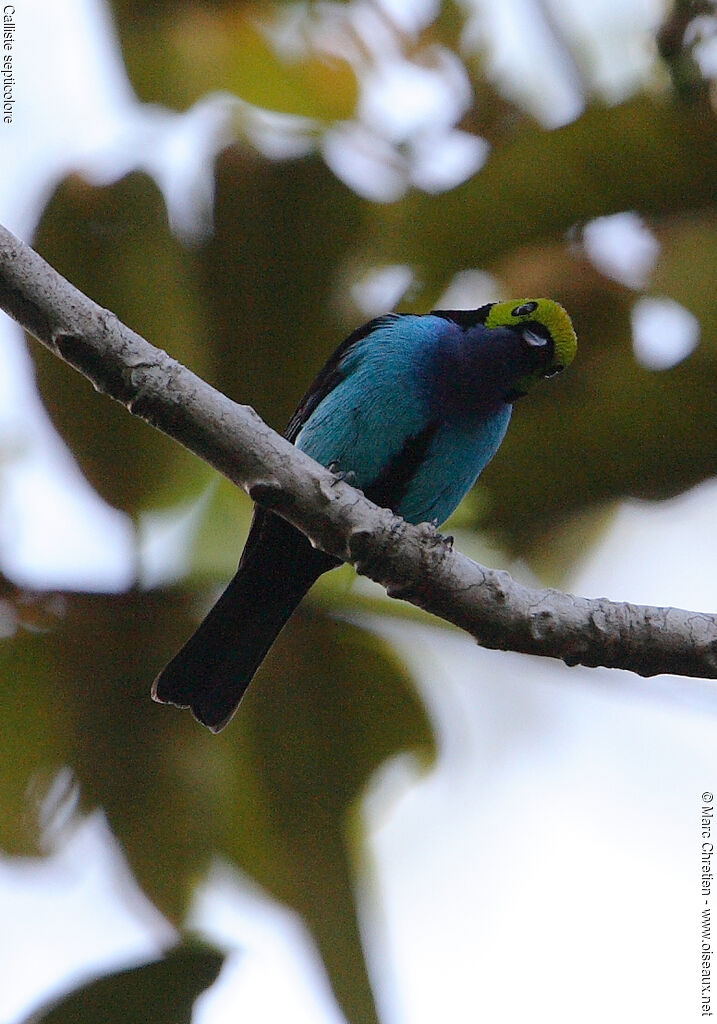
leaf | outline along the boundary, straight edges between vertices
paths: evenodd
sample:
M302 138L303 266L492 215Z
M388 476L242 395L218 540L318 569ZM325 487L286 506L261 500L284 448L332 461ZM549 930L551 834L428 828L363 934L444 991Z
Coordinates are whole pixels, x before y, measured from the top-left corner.
M211 828L205 829L193 785L174 761L174 744L192 728L187 716L168 716L150 700L149 689L153 676L190 628L189 601L182 595L132 592L119 595L66 594L55 598L56 614L41 633L22 628L0 644L0 662L5 680L11 680L2 725L2 749L18 753L17 760L2 762L4 797L15 814L0 816L0 840L7 851L33 852L44 847L44 838L24 801L29 787L67 765L80 786L83 808L103 806L134 867L138 880L167 916L180 923L196 879L203 872L211 855Z
M275 4L208 4L186 2L153 8L150 18L142 4L138 10L127 4L118 4L119 26L125 60L135 88L143 100L182 109L189 107L209 91L230 91L244 101L277 112L322 120L346 119L353 115L358 95L357 75L347 60L336 55L321 53L307 44L304 33L311 25L311 16L304 16L300 25L294 17L293 26L281 21L281 7ZM282 56L271 39L271 28L292 39L290 56Z
M631 312L639 294L601 277L585 259L556 245L532 247L497 269L515 292L519 279L527 294L550 294L563 301L572 314L580 343L577 358L562 378L542 386L518 404L501 452L480 479L493 498L488 514L480 520L525 557L535 548L537 561L545 564L545 543L572 518L585 539L586 511L601 509L624 497L666 499L717 473L717 409L713 400L717 367L717 312L712 289L706 288L717 249L713 218L706 216L673 225L656 269L654 291L683 301L701 320L702 338L694 354L666 372L646 369L635 360L632 344Z
M227 848L275 897L297 908L311 929L348 1021L372 1022L377 1019L361 949L355 902L355 868L364 838L356 815L357 803L377 768L401 750L414 750L423 768L430 764L434 754L432 732L423 709L398 664L373 637L346 623L332 622L305 611L292 620L266 662L266 673L257 679L241 710L239 750L250 755L235 778L247 777L234 791L234 814L245 826L226 837Z
M319 366L337 343L338 327L320 311L329 306L335 268L353 241L361 204L315 159L273 165L239 150L229 150L219 161L216 236L190 253L169 235L161 197L146 177L135 174L108 188L97 189L72 178L59 189L44 215L35 243L45 258L75 284L134 328L230 395L253 404L281 430L308 382L307 366ZM177 505L201 494L215 474L174 442L133 418L120 405L94 391L84 379L37 343L30 341L41 394L50 415L95 489L111 504L134 514L147 508ZM317 233L314 224L323 222L329 230Z
M236 571L243 543L249 531L253 510L253 503L245 494L223 477L217 477L200 501L197 528L190 545L186 581L194 586L211 585L217 581L228 580Z
M77 988L45 1008L36 1011L24 1024L149 1024L191 1024L193 1006L198 996L216 980L225 957L209 946L184 944L169 951L161 960L106 975Z
M311 379L350 327L340 323L335 311L334 293L340 268L353 250L362 222L364 204L332 175L318 156L273 164L236 148L226 150L218 160L214 236L194 252L197 280L202 288L212 324L212 343L216 350L220 387L237 400L250 402L271 425L282 431Z
M190 595L179 592L130 593L123 595L64 595L65 610L51 632L31 634L22 630L1 645L4 674L17 690L0 725L3 750L23 752L18 764L5 764L3 783L11 793L15 817L0 821L2 844L16 850L27 849L27 824L20 805L31 779L67 764L80 787L82 808L102 806L140 885L166 916L180 926L198 881L204 877L212 857L223 856L241 866L271 894L300 912L316 939L338 997L350 1020L376 1021L356 917L354 866L365 840L355 811L367 783L386 761L401 751L414 751L417 767L427 767L433 755L433 731L404 669L381 640L357 626L328 620L307 608L296 614L268 657L231 725L216 738L186 713L151 703L149 682L192 629L197 617Z
M462 186L437 196L414 192L397 203L377 209L369 231L377 262L413 262L425 276L426 283L442 286L452 272L474 266L481 267L521 247L562 236L571 227L590 218L631 209L654 216L712 208L714 201L714 182L717 177L717 134L711 109L702 106L686 107L640 95L616 107L591 107L576 121L553 132L527 125L493 151L485 166Z
M60 186L44 213L34 244L46 260L89 296L118 315L124 322L204 376L212 377L213 353L206 340L207 329L187 253L169 233L163 201L155 185L145 175L134 174L107 188L95 188L74 177ZM92 486L111 504L133 514L146 507L175 504L201 492L213 475L211 470L173 441L130 415L119 403L96 393L85 379L34 340L30 342L42 400Z

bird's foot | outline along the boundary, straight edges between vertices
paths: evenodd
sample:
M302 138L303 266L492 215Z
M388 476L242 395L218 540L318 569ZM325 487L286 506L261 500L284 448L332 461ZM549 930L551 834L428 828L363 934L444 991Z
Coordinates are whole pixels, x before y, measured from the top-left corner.
M343 471L340 468L338 462L331 462L326 468L334 475L336 483L340 482L344 482L352 486L356 487L356 475L353 470Z
M437 518L425 523L426 531L435 545L441 544L447 548L452 550L454 543L454 535L445 535L439 532Z

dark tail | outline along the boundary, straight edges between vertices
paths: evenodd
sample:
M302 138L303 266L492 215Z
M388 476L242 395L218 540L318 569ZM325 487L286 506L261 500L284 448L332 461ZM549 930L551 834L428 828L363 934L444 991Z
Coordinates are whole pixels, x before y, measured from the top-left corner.
M231 719L254 675L283 626L318 576L339 564L335 558L313 548L305 536L284 520L270 512L257 508L237 573L197 630L154 681L152 695L157 701L191 709L195 717L214 732L220 731Z

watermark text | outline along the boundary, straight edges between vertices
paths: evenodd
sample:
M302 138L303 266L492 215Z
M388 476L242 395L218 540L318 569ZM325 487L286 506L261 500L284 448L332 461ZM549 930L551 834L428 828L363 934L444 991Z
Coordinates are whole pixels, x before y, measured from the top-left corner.
M714 812L713 793L705 790L702 794L700 825L701 851L701 899L702 903L701 922L701 1016L712 1016L711 964L713 952L711 940L711 897L714 874L712 860L714 854L717 837L713 837Z
M15 17L16 10L15 6L6 4L3 8L2 27L2 63L0 67L0 76L2 80L2 112L4 124L11 124L13 120L15 97L14 53L13 55L16 28Z

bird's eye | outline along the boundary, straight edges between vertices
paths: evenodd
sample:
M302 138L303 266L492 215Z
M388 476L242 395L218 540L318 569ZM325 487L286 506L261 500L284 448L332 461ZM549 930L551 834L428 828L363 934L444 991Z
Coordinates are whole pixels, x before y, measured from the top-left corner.
M512 316L517 317L521 317L534 312L538 308L538 303L534 301L531 301L518 306L512 310Z

